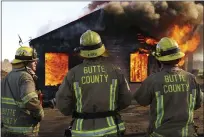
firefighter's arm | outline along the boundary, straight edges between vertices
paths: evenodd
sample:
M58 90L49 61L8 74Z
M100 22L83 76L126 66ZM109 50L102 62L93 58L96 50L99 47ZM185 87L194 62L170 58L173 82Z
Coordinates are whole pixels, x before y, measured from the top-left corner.
M21 78L21 84L20 88L21 94L20 96L22 101L25 106L26 109L29 110L31 114L38 122L42 120L44 116L44 112L42 107L38 98L38 93L37 95L35 84L31 75L25 74L23 74Z
M151 89L152 91L151 86L151 80L147 78L141 85L137 91L135 92L133 96L134 98L137 102L138 103L143 106L147 106L151 104L152 98Z
M67 75L64 79L57 92L56 93L56 106L59 110L60 112L66 116L70 115L72 114L73 106L74 102L73 104L73 96L71 80L72 81L73 74L70 70Z
M202 99L204 99L203 94L203 93L200 88L200 86L201 85L197 84L196 89L196 100L194 110L196 110L200 108L204 100Z
M122 73L120 69L117 70L119 77L119 85L118 100L118 106L119 104L118 109L121 110L127 108L131 103L132 99L132 95L131 94L130 88L126 79Z

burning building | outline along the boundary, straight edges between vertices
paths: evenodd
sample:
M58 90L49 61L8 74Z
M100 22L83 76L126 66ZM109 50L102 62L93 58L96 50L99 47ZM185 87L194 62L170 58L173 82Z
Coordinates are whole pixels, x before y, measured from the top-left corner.
M128 29L120 28L120 26L115 25L114 19L112 15L108 14L102 9L100 9L89 14L79 19L68 24L30 41L30 45L36 49L39 58L39 62L37 68L37 75L39 76L38 85L49 99L50 98L54 97L55 93L69 69L82 62L82 61L79 57L74 54L74 48L80 46L79 41L81 34L85 32L88 28L89 29L96 31L101 35L103 43L104 43L110 54L114 58L111 58L115 64L118 64L124 72L127 78L132 82L141 82L148 74L148 60L149 56L145 53L139 51L139 48L145 47L145 44L141 44L137 37L137 33L144 34L142 35L148 36L148 34L133 26ZM138 71L129 71L130 69L136 67ZM137 61L140 60L140 62Z
M57 90L67 72L73 67L82 62L82 61L74 52L74 48L80 46L79 41L81 34L85 32L88 29L98 32L101 36L102 40L110 54L112 62L120 66L130 83L130 88L134 91L137 86L149 75L159 70L159 65L155 59L151 54L151 51L155 49L159 36L149 32L154 32L154 30L150 31L143 29L143 26L139 26L132 23L127 18L124 14L124 9L117 10L117 12L113 14L111 9L111 5L107 5L104 9L95 10L95 11L72 22L48 33L34 39L30 40L30 45L35 48L38 54L39 62L37 68L37 74L39 78L38 83L39 87L45 95L45 98L49 99L54 97ZM194 51L199 43L200 39L199 35L193 33L189 34L198 27L193 27L189 25L184 25L181 27L178 25L174 25L172 26L167 26L172 28L168 35L168 36L173 38L177 40L179 44L184 47L181 47L184 52L190 52ZM188 44L193 44L196 45L189 49ZM125 3L119 3L124 6L128 4L124 2ZM121 8L119 4L117 8ZM185 63L181 62L181 66ZM183 37L187 36L187 38Z

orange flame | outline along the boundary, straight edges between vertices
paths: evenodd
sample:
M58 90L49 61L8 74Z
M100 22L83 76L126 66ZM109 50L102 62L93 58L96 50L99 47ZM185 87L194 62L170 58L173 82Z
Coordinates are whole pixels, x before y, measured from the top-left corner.
M152 38L143 36L144 35L138 34L137 35L138 39L140 42L141 43L145 43L149 45L155 45L159 42L158 41Z
M169 37L175 40L178 44L182 52L186 53L195 51L195 50L198 46L200 41L200 37L198 33L194 34L191 38L190 36L193 30L193 27L189 25L185 25L181 27L177 26L179 25L174 25ZM183 58L179 63L178 65L181 66L183 66L185 62Z
M141 82L146 78L148 73L147 71L148 69L147 70L148 65L147 67L148 63L148 54L140 54L137 52L130 55L130 81L133 82Z
M145 41L147 44L151 45L155 45L159 42L154 39L150 38L146 38Z
M68 55L64 53L46 53L45 56L45 85L48 86L58 86L56 85L61 84L65 76L68 71Z
M172 28L168 37L169 37L175 40L178 44L182 52L185 52L183 53L188 54L188 52L192 52L195 51L198 46L200 42L200 35L197 33L193 35L192 33L193 29L194 28L190 25L185 25L180 27L179 25L174 25ZM159 42L158 41L152 38L145 37L140 34L138 34L138 39L140 42L141 43L145 43L149 45L155 45ZM182 59L179 64L179 66L183 66L185 62L184 59Z
M181 49L181 51L185 53L189 52L193 52L197 47L198 46L200 41L200 37L198 33L197 32L194 36L189 38L185 40L186 36L189 36L193 29L193 27L189 25L187 25L180 27L178 25L174 25L174 26L169 37L177 41L178 44Z

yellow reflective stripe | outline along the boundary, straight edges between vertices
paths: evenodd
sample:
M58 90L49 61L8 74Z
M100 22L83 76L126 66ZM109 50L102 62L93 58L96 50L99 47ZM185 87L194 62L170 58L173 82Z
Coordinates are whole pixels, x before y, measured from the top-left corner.
M110 117L106 117L109 128L111 126L113 126L115 125L115 123L112 116Z
M109 118L111 117L106 117L107 122L109 127L113 125L111 124Z
M117 79L112 79L112 84L110 86L110 103L109 110L115 110L115 96L116 92L115 94L117 85Z
M38 96L36 92L30 92L30 93L23 97L22 100L25 105L29 100L31 100L33 98L38 98Z
M112 102L113 106L112 104L112 110L115 110L115 97L117 84L117 79L113 79L112 81L113 85L113 91Z
M77 112L81 112L82 110L82 101L81 88L79 87L79 83L78 82L74 82L74 89L77 102L76 104L77 106L76 105L77 109Z
M41 108L38 115L40 116L44 116L44 110L42 109Z
M193 114L195 105L196 99L196 95L197 97L196 93L196 89L193 89L192 93L193 92L192 104L191 111L191 117L190 121L191 123L194 122L193 118L194 116L194 112Z
M117 80L118 79L112 79L112 84L110 86L110 100L109 105L110 103L109 108L110 112L111 111L115 110L115 95L116 97L115 93L116 94ZM114 119L113 121L113 117L107 117L106 119L109 127L112 126L116 125L115 124Z
M76 129L77 131L81 131L82 129L82 127L83 119L77 119L76 124Z
M5 130L10 132L21 133L35 132L38 132L39 130L39 126L35 127L15 127L9 126L4 124Z
M188 120L185 127L182 128L182 137L187 137L188 135L188 125L193 122L193 113L195 104L196 96L196 89L193 89L192 94L190 94L190 100L188 110L188 116L189 114Z
M1 103L3 104L14 105L18 105L20 107L24 107L24 104L22 102L16 101L12 98L2 97L1 98Z
M156 130L160 125L161 127L161 123L164 113L163 98L163 94L162 96L160 91L156 92L155 91L157 103L157 108L156 106L157 110L157 117L155 122L155 126Z
M72 130L72 135L75 136L89 136L87 137L94 136L101 136L109 134L117 133L117 129L116 126L111 126L113 127L109 127L96 130L88 131L80 131ZM119 124L119 127L120 131L121 131L125 130L125 126L124 123L120 123L122 124Z
M113 94L113 85L111 83L110 88L110 100L109 105L110 103L109 108L109 110L112 110L112 100L113 96L112 98Z
M163 137L163 136L155 132L154 132L149 136L152 137Z
M79 87L79 83L78 82L74 82L74 89L77 102L76 103L77 112L82 112L82 98L81 87ZM77 130L81 131L82 129L83 119L77 119L76 122L76 130Z

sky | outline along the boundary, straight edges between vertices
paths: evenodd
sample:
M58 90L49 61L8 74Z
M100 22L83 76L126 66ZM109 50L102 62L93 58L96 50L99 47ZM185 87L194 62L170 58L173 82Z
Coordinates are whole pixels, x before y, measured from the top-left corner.
M2 41L2 52L1 60L8 59L11 61L14 59L16 50L19 46L19 39L18 34L19 34L26 47L30 43L26 42L31 38L35 38L59 27L66 24L71 21L75 20L84 15L85 11L85 6L86 8L91 1L79 1L75 2L71 1L62 1L58 2L44 1L43 2L37 1L36 2L32 1L31 2L25 1L26 2L21 1L17 2L11 1L3 1L2 4Z

